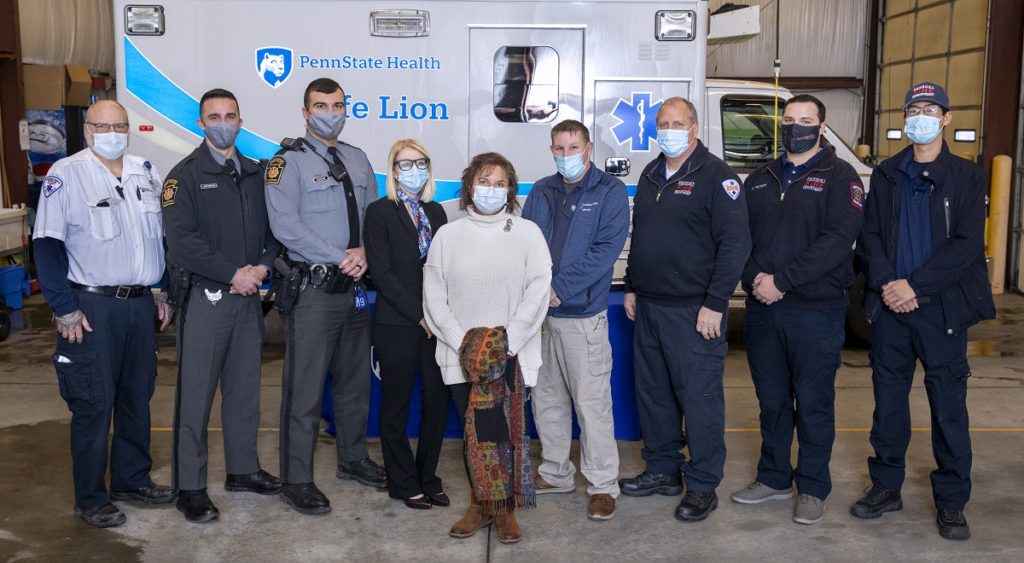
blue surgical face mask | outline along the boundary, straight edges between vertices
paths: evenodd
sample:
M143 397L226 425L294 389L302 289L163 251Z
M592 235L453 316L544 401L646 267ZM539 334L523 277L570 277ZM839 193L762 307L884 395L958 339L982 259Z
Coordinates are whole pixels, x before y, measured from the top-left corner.
M689 130L662 129L657 131L657 142L661 150L667 157L674 158L686 152L690 145Z
M474 186L472 200L474 206L480 214L491 215L496 213L502 209L508 203L508 189L485 186Z
M429 171L425 169L420 169L414 165L410 170L400 170L398 176L398 181L405 190L412 194L419 194L425 185L429 177Z
M941 118L924 115L917 115L906 118L904 130L911 142L915 144L928 144L937 138L941 130Z
M335 113L331 111L320 113L310 113L310 117L307 122L311 131L321 138L327 140L332 140L337 139L344 127L346 119L344 114Z
M105 133L94 133L91 148L98 154L108 160L116 160L122 156L126 150L128 143L128 134L124 133L110 132Z
M563 156L554 156L555 163L558 171L565 180L572 181L576 180L583 174L585 167L585 163L583 159L584 151L573 155Z

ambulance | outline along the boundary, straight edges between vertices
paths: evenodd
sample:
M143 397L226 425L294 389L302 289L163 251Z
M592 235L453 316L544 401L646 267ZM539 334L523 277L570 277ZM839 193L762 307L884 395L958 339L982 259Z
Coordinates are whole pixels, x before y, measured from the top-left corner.
M791 93L763 83L708 79L706 75L708 41L737 39L717 30L706 0L657 2L612 0L556 1L422 0L418 1L262 0L169 0L151 5L115 0L117 98L127 108L132 126L131 152L148 157L164 174L199 143L198 100L209 88L227 88L238 97L244 124L236 143L241 153L254 159L267 159L278 150L281 139L304 134L300 111L305 86L313 79L329 76L345 89L349 118L340 139L366 151L383 192L389 147L400 138L417 138L429 149L439 195L453 218L461 173L473 155L487 151L501 152L515 165L523 197L535 181L555 171L549 147L551 126L564 119L581 120L592 132L594 164L623 180L633 195L641 171L657 154L655 115L664 98L681 95L695 104L703 143L743 176L776 156L781 149L775 136L774 111ZM854 165L866 184L871 171L832 130L823 133L840 157ZM620 282L629 248L628 241L616 268L614 282Z

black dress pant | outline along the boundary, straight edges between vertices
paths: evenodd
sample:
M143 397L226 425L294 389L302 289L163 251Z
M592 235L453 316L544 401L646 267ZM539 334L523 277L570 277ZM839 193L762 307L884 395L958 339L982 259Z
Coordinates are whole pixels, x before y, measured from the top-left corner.
M373 343L379 359L382 391L380 409L381 440L389 494L396 498L407 498L422 494L437 494L443 491L442 481L436 474L446 424L449 393L435 359L436 338L427 339L423 327L373 324ZM406 433L413 386L417 370L422 376L422 405L417 450L414 458Z

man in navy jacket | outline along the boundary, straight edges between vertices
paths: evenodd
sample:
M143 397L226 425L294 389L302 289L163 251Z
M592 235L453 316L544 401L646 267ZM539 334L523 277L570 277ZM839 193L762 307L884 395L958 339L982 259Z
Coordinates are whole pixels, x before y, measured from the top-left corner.
M612 519L618 494L618 453L615 439L610 382L612 362L607 315L608 296L613 267L623 247L629 226L629 204L624 183L593 166L590 160L593 150L588 129L577 120L564 120L551 130L551 149L558 173L536 182L523 208L523 217L538 224L550 248L553 265L549 312L542 329L543 363L533 395L534 417L542 446L542 460L534 483L538 494L575 492L575 468L570 459L572 412L574 404L581 429L581 470L590 483L588 517L593 520Z
M725 457L723 372L728 345L725 336L729 299L739 279L751 247L745 197L738 176L698 140L698 115L690 101L675 97L664 100L656 116L658 146L662 153L643 170L634 199L633 232L625 284L624 307L628 317L635 320L634 347L637 402L644 443L642 455L647 467L640 475L619 481L624 496L677 495L683 490L680 475L685 482L687 492L675 511L676 518L689 523L704 520L718 506L717 487L722 480ZM680 450L688 445L691 460L685 460ZM685 412L686 435L681 432Z
M853 281L853 244L862 228L864 188L853 166L837 157L833 148L822 142L826 107L817 98L804 94L789 99L784 108L780 134L786 153L749 175L745 183L753 247L741 280L748 295L745 334L750 370L759 401L762 444L755 482L732 496L733 501L747 505L792 497L794 480L800 493L793 517L797 523L816 524L824 518L824 503L831 491L829 464L835 434L834 385L844 339L848 288ZM798 465L794 470L790 460L794 429L799 443Z
M939 467L930 473L940 536L961 541L971 536L963 511L970 495L972 456L966 402L967 381L971 371L966 358L967 327L995 315L984 255L986 177L981 167L950 153L940 133L953 119L948 98L942 86L928 82L913 86L905 96L906 133L913 144L881 164L872 175L870 196L866 204L864 229L858 241L857 254L864 267L866 282L865 312L872 324L871 366L876 406L871 434L874 455L867 460L873 487L850 511L858 518L877 518L884 513L903 509L900 493L905 474L905 455L911 437L909 395L917 360L925 367L924 381L931 409L933 454Z

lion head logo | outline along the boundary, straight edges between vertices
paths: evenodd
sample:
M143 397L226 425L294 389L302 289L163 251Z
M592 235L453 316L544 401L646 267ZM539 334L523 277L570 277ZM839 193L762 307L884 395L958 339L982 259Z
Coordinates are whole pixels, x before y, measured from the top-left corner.
M292 50L284 47L263 47L256 50L256 66L258 74L262 80L273 88L277 88L289 78L292 68Z

